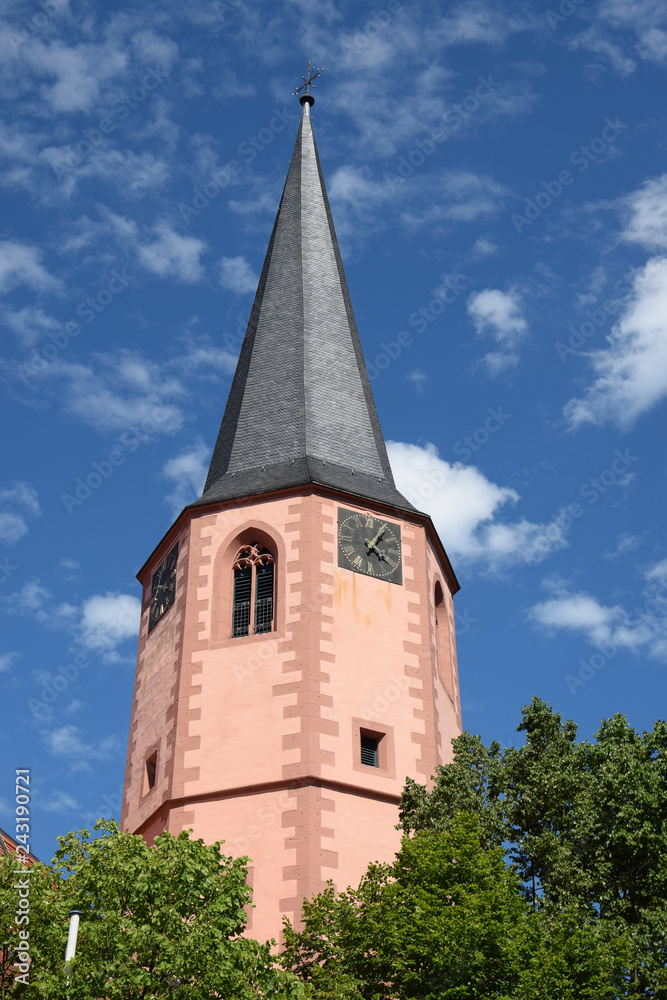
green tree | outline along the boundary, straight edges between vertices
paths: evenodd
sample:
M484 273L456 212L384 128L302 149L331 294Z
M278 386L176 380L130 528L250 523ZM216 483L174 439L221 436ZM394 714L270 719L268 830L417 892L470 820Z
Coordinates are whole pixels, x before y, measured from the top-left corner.
M580 927L575 914L565 909L559 913L534 910L522 895L518 875L506 865L502 847L484 847L485 835L475 815L460 813L452 817L445 830L426 830L404 838L394 865L371 865L358 888L336 894L332 888L303 905L304 930L294 931L286 924L286 948L282 961L305 981L317 999L430 1000L602 1000L616 997L621 978L622 946L607 940L596 926Z
M459 809L470 809L479 817L484 844L504 846L521 879L524 896L536 912L555 915L567 908L575 911L582 932L596 926L604 936L629 942L623 996L667 999L667 725L658 721L651 732L637 733L621 714L603 722L593 742L577 742L577 728L537 698L525 708L518 731L526 734L522 748L485 747L481 740L467 733L453 742L454 762L438 769L431 792L414 782L407 782L401 805L401 825L405 832L449 829Z
M233 859L220 853L221 844L207 845L182 833L176 839L165 832L148 848L141 837L120 832L115 822L99 821L94 828L100 835L92 838L86 829L62 838L51 869L41 865L37 880L40 890L30 897L30 943L32 959L29 989L16 982L5 995L52 998L65 995L64 950L67 934L67 915L70 909L82 910L77 954L69 972L68 1000L132 1000L145 997L184 998L284 998L300 996L301 988L295 977L276 967L269 944L241 937L251 896L246 880L246 859ZM8 866L3 866L2 903L13 908Z

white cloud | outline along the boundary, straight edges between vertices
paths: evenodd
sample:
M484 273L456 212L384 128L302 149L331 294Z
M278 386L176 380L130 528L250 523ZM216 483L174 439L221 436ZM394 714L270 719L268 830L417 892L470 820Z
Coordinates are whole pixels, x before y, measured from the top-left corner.
M77 727L69 725L52 731L42 730L42 736L50 752L56 756L100 759L104 759L116 753L121 745L119 738L115 735L108 736L96 743L85 743L81 736L81 730Z
M37 40L28 41L21 49L21 55L37 76L51 78L53 82L44 84L41 88L42 95L56 113L65 112L90 111L99 103L103 86L126 74L128 63L126 48L117 40L102 44L80 43L69 48L59 39L47 43Z
M20 515L4 512L0 512L0 540L6 544L14 544L28 533L28 528L24 518Z
M478 175L468 171L443 170L438 173L424 172L419 175L419 183L412 177L401 181L385 175L382 179L375 178L367 166L346 165L335 172L328 186L337 221L337 227L346 235L356 235L360 220L372 229L379 229L386 225L391 214L398 214L401 223L411 229L427 227L437 229L456 223L472 222L483 216L495 214L501 206L507 189L488 175Z
M7 599L12 605L15 610L28 612L40 611L51 598L51 593L36 580L32 580L25 584L20 592L11 595Z
M180 372L189 375L217 380L222 375L234 374L238 356L226 348L215 346L209 335L194 336L188 331L186 353L178 356L175 360L176 369ZM235 343L229 338L229 343L237 349L240 347L240 337Z
M181 399L184 390L176 377L165 374L157 363L147 360L134 351L120 349L113 353L94 355L92 364L74 363L56 359L42 373L43 381L50 380L57 388L57 398L66 411L102 432L124 432L138 428L146 440L155 435L175 433L183 424L183 413L176 400Z
M406 374L406 379L413 385L417 392L421 394L424 390L424 385L428 378L428 376L420 369L414 369Z
M568 47L573 50L582 49L590 51L607 60L620 75L626 76L632 73L636 67L633 59L627 56L623 50L623 44L614 40L601 24L595 24L569 41Z
M37 291L59 291L62 286L62 282L50 274L41 263L42 252L39 248L12 240L0 240L0 292L4 293L23 284Z
M80 731L77 727L71 726L65 726L53 731L44 731L43 736L51 753L57 756L70 756L82 754L86 749L79 736Z
M469 297L467 304L467 311L473 322L478 335L492 334L499 348L487 354L484 359L493 375L517 364L519 357L519 346L528 334L528 326L522 312L522 304L520 294L516 288L511 288L507 293L494 289L486 289Z
M74 811L80 809L80 804L68 794L62 791L58 790L53 792L50 798L40 803L42 810L49 812L62 813Z
M0 654L0 673L8 671L11 669L12 665L19 656L19 654L15 652L10 652L8 653Z
M82 162L72 167L71 147L50 147L42 151L42 156L53 168L58 179L59 189L66 198L70 198L81 181L93 178L100 178L115 185L126 197L139 198L165 185L170 178L170 171L166 162L148 152L136 153L131 150L122 150L111 148L97 148Z
M64 629L71 630L77 621L79 611L75 607L65 602L57 604L48 589L44 587L37 578L29 581L18 591L3 597L2 604L8 612L27 616L51 629Z
M139 599L130 595L107 592L103 595L95 595L85 601L82 606L79 626L81 642L90 649L112 651L121 643L127 639L137 637L141 612L141 603Z
M662 0L600 0L593 23L584 31L569 42L569 48L590 50L603 60L607 60L620 75L627 76L636 70L637 60L663 63L667 62L667 11Z
M16 481L7 488L0 489L0 540L6 544L14 544L28 533L28 525L25 519L29 516L38 517L42 514L37 494L32 484L22 481Z
M444 224L473 222L481 217L497 213L507 192L504 186L488 175L477 175L467 171L443 171L443 172L432 178L424 177L421 184L411 184L408 188L411 197L424 201L424 194L428 195L428 204L425 208L406 209L401 214L401 221L412 228L428 225L440 229Z
M206 249L205 242L194 237L182 236L175 232L167 221L154 226L152 231L158 235L154 242L136 246L139 260L147 270L161 277L174 277L186 283L193 283L203 279L204 271L199 259Z
M179 235L168 221L162 221L142 233L134 219L118 215L104 208L105 223L98 227L102 233L106 230L111 232L117 239L126 254L135 253L140 264L149 272L163 278L175 278L186 283L194 283L202 279L205 273L199 258L207 249L206 243L194 237Z
M85 648L100 653L104 662L114 662L118 660L117 647L127 640L135 638L138 633L141 609L141 603L138 598L127 594L111 593L93 595L78 606L63 602L57 605L52 594L37 579L25 584L21 590L3 598L2 603L8 612L24 615L52 630L65 629Z
M667 250L667 172L659 177L646 181L642 187L627 197L623 205L627 216L626 226L622 235L625 240L636 243L651 251Z
M536 626L545 629L549 635L560 629L582 634L589 643L603 650L622 648L638 651L643 649L653 658L664 659L667 655L667 598L661 586L656 593L654 586L646 592L643 604L629 611L619 605L607 606L602 604L593 596L585 592L571 593L562 585L556 587L556 596L549 600L539 603L527 610L528 617ZM659 578L659 574L649 570L644 574L647 581Z
M640 59L661 63L667 59L667 11L662 0L602 0L598 10L598 18L619 33L620 38L624 41L629 37L634 43L634 49Z
M439 214L446 218L461 222L475 221L480 216L495 213L500 206L500 201L506 192L505 188L488 175L479 175L466 171L450 171L440 175L440 196Z
M31 347L40 340L50 331L60 329L62 324L54 318L48 315L39 307L31 305L16 311L9 309L4 309L0 315L2 321L17 337L23 347Z
M665 558L646 571L646 578L651 581L656 580L667 586L667 558Z
M132 36L132 46L139 60L143 63L148 65L159 66L163 74L170 72L179 57L178 45L171 39L152 30L142 30Z
M258 280L249 263L242 255L230 258L223 257L220 262L220 284L224 288L240 294L253 293L257 289Z
M649 533L647 530L637 535L633 535L629 533L623 533L616 539L616 546L614 550L605 553L605 558L613 559L626 556L631 552L636 550L643 542Z
M531 617L539 624L553 629L564 628L576 631L583 631L588 634L593 642L607 641L611 634L609 625L623 613L620 607L604 607L598 603L596 599L584 593L559 597L536 605L531 610Z
M179 514L184 507L198 498L202 493L211 456L210 448L202 441L198 440L191 449L180 454L166 463L162 470L162 476L174 483L174 490L164 499L170 506L172 516Z
M79 563L69 557L65 557L60 560L59 569L61 571L60 578L64 581L71 581L76 579L81 568Z
M497 252L498 248L497 245L484 238L480 237L476 241L472 249L474 255L480 257L492 255Z
M597 377L580 398L570 400L563 409L571 430L585 423L600 425L611 422L621 428L628 428L644 413L659 403L667 394L667 257L658 257L651 260L635 274L632 294L618 322L607 339L610 347L590 353L590 359Z
M495 46L502 44L508 36L514 33L528 30L536 25L535 15L526 10L511 9L481 0L466 0L453 8L438 24L439 36L449 45L468 43L485 43Z
M552 552L567 545L564 532L557 522L542 524L530 522L524 519L510 524L497 520L504 505L517 503L520 498L514 490L492 483L477 468L459 463L451 464L440 458L434 445L428 443L425 447L397 442L388 442L387 447L397 487L414 506L430 514L448 552L453 556L486 564L489 569L499 570L512 565L539 563Z

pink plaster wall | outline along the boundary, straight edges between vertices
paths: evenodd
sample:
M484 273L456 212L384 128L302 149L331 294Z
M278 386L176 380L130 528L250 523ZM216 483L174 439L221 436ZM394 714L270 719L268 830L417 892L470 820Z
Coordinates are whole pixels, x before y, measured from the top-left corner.
M337 567L337 507L378 514L352 499L314 493L262 498L194 512L163 541L141 577L145 588L122 826L151 838L166 825L174 833L190 827L208 842L225 838L229 852L251 856L256 907L248 932L257 938L279 937L283 915L297 919L303 897L323 888L330 877L339 888L357 883L370 860L391 860L398 847L397 803L406 775L427 782L436 764L450 758L449 740L461 731L451 602L446 573L420 519L381 515L402 526L404 584L400 586ZM264 635L231 639L231 565L237 548L256 534L275 554L277 591L276 631ZM151 575L178 536L180 542L176 602L148 637L146 633ZM359 727L383 736L380 769L360 765ZM145 758L158 748L157 786L146 796L141 796ZM443 587L444 601L436 616L434 592L436 579Z

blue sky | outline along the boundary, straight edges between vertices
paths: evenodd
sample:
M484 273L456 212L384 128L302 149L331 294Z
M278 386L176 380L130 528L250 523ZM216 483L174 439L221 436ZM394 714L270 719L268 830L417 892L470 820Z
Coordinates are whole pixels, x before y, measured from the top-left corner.
M134 576L181 508L200 494L293 146L300 108L292 93L310 57L326 70L317 85L313 121L374 394L399 488L434 519L463 587L456 599L464 726L510 744L524 703L539 694L591 736L602 718L623 711L637 728L649 728L664 711L667 622L664 431L667 384L667 188L664 96L667 64L667 7L659 0L564 0L558 3L407 3L165 1L128 6L60 0L26 3L1 4L0 249L4 458L0 492L1 737L0 824L11 831L14 768L32 768L33 851L48 861L60 833L118 813L132 695L140 591Z

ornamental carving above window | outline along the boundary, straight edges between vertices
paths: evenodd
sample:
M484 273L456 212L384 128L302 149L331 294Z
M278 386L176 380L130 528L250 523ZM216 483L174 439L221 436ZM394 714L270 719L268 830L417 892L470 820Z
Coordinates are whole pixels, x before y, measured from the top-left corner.
M259 545L255 544L244 546L240 551L237 556L233 566L233 570L248 568L252 566L263 565L267 565L274 562L273 556L270 551Z
M274 557L269 550L257 543L241 547L233 564L233 586L232 637L238 637L269 632L273 630L275 600L274 595Z

